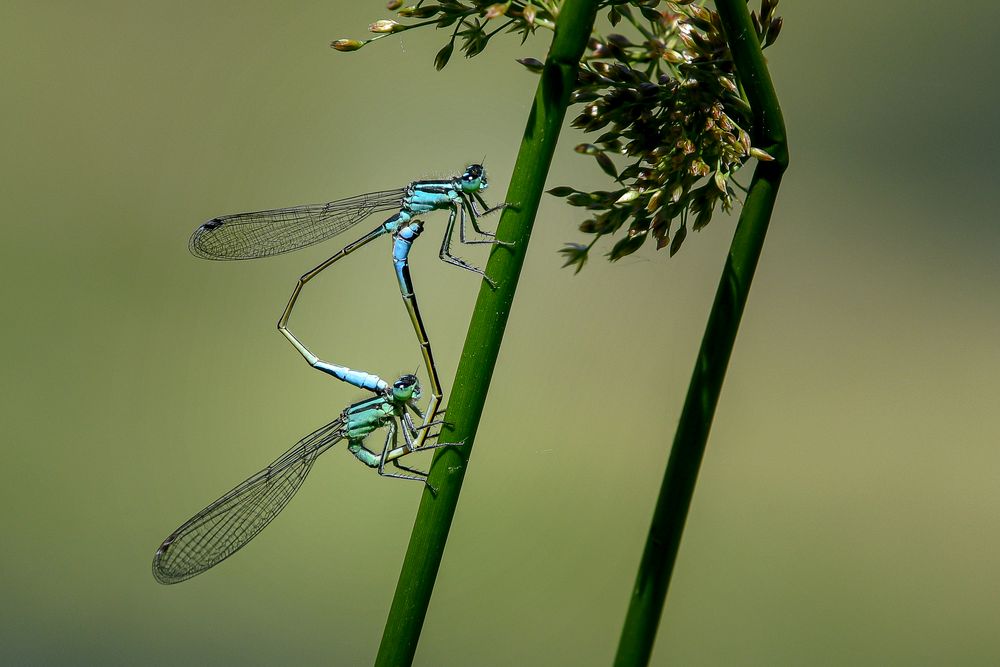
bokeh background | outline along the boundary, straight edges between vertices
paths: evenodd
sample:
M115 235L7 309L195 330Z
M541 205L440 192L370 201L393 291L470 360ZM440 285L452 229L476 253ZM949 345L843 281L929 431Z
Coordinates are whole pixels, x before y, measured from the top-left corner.
M331 199L453 172L485 155L495 200L502 199L537 79L512 59L545 54L548 38L501 41L471 62L458 57L440 74L431 65L444 36L419 30L348 55L327 48L332 38L364 36L368 22L388 16L381 2L5 2L0 7L2 244L2 508L0 663L42 665L369 664L375 655L419 496L417 485L378 478L339 449L323 458L289 510L245 551L204 576L174 587L156 585L148 567L155 547L176 525L361 395L308 368L273 328L296 277L337 248L335 243L256 263L217 264L192 258L185 245L194 226L218 214ZM996 128L999 7L983 1L952 7L894 1L871 4L782 2L785 30L768 55L787 121L792 155L718 410L653 659L657 665L983 665L1000 663L1000 385ZM719 216L671 259L649 247L615 265L595 260L578 276L560 268L560 244L580 240L578 211L545 197L417 658L418 665L608 665L614 651L662 471L735 218ZM367 248L311 285L294 317L294 330L324 357L393 377L420 361L382 249ZM438 261L433 239L415 249L414 273L445 381L452 379L479 281ZM582 135L566 129L548 185L598 186L604 181L594 162L571 151ZM430 217L428 238L444 226Z

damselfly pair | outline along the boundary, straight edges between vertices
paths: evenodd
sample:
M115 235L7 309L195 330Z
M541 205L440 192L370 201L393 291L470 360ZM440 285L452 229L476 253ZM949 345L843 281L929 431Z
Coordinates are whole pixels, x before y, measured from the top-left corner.
M488 187L484 167L471 164L463 174L450 179L414 181L404 188L375 192L321 204L238 214L216 218L200 226L191 237L189 248L198 257L221 260L237 260L259 258L296 250L338 235L378 211L397 211L387 220L299 278L277 327L312 367L374 394L372 398L347 406L335 420L308 435L272 463L231 490L176 529L161 545L153 558L153 576L162 583L177 583L211 568L247 544L284 508L306 477L317 457L344 438L351 454L385 476L426 481L426 473L401 465L399 459L413 452L429 450L446 444L429 444L431 427L443 423L436 419L443 394L429 341L418 307L408 264L409 250L424 228L416 216L442 208L450 211L439 255L443 261L479 274L493 286L493 281L480 269L452 255L449 248L457 220L462 244L504 244L478 226L478 217L506 206L489 207L480 193ZM403 375L391 385L376 375L320 360L286 326L303 285L339 260L382 235L391 236L393 264L398 285L420 347L431 390L427 409L421 412L417 404L423 393L416 375ZM386 438L380 455L364 446L365 439L378 428L386 428ZM466 220L485 239L467 239ZM384 469L388 463L405 472L389 472ZM403 433L404 445L398 445L398 431ZM418 426L411 415L422 420Z

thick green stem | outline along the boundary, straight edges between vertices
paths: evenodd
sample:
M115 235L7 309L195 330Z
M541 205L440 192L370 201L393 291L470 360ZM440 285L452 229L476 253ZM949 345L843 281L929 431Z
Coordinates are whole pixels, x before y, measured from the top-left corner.
M782 175L788 164L787 146L782 116L745 0L717 0L716 4L743 88L754 114L753 145L762 148L776 159L757 164L726 261L698 355L660 490L615 660L617 667L648 665L707 439L740 322L763 243Z
M555 32L520 147L506 201L513 204L504 211L497 233L499 239L512 243L511 247L498 246L492 251L486 271L498 284L495 290L484 283L479 294L451 394L446 419L453 426L445 429L440 442L465 442L462 447L450 447L439 450L432 463L430 483L438 489L436 496L428 490L423 494L380 645L376 666L411 665L455 510L525 255L532 227L558 137L575 81L577 68L590 35L597 8L597 0L566 0L558 17Z

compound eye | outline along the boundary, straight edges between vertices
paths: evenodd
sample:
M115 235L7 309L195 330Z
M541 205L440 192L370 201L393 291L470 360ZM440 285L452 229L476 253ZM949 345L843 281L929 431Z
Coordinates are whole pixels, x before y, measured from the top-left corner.
M469 181L475 180L481 178L483 175L483 168L479 165L471 165L466 171L463 176L463 179Z
M414 375L405 375L396 380L392 387L395 389L407 389L412 387L417 384L417 377Z

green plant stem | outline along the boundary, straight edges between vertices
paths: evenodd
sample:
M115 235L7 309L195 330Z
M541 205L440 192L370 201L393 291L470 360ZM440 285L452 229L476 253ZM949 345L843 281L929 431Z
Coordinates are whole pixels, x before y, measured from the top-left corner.
M622 667L648 664L707 439L740 322L763 243L782 175L788 164L787 144L781 110L744 0L717 0L716 4L739 77L754 116L753 145L763 149L776 159L758 163L732 241L700 348L660 490L615 659L615 666Z
M523 136L506 200L513 204L504 211L497 233L498 238L514 244L510 247L496 246L491 254L486 271L497 283L496 290L483 283L473 314L451 395L445 420L454 426L444 428L440 442L464 442L464 446L439 449L432 463L430 483L439 490L436 495L424 490L377 656L376 666L411 665L455 510L505 328L543 188L576 77L577 68L591 32L597 8L597 0L566 0L558 17L554 35Z

